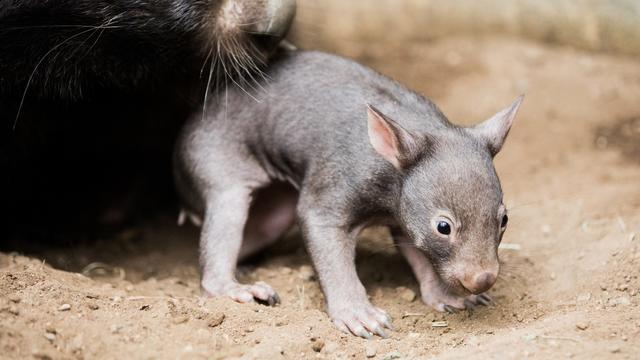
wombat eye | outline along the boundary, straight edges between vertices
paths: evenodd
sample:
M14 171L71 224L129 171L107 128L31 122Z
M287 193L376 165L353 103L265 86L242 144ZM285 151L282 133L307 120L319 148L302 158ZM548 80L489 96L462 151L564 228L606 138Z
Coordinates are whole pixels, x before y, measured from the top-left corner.
M505 228L508 222L508 216L505 214L502 219L501 226L503 228Z
M437 224L437 231L442 234L445 235L449 235L451 232L451 227L449 223L445 221L439 221Z

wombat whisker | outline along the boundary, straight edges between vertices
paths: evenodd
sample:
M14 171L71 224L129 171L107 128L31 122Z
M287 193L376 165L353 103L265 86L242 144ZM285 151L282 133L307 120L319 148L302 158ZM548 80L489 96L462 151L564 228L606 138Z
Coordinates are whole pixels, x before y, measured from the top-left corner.
M104 33L105 30L115 21L123 14L118 14L120 15L115 15L104 23L101 27L100 25L101 30L96 39L93 43L85 53L78 61L80 61L86 57L91 51L98 42Z
M201 79L205 68L208 63L211 64L209 61L211 57L213 50L213 48L211 48L207 53L207 55L204 60L199 73L199 76Z
M87 33L93 31L95 31L95 27L84 30L67 38L65 40L54 46L43 55L36 64L29 77L25 86L18 108L15 119L12 126L12 130L15 131L19 118L23 108L25 99L36 72L45 59L56 50L68 43L74 39Z
M68 56L68 59L71 59L75 54L77 52L81 49L83 45L97 33L100 31L100 27L96 27L96 28L92 30L86 38L79 44L76 47ZM61 52L58 52L51 60L54 63L58 56ZM78 61L83 57L85 56L83 55Z
M214 59L212 56L211 60L208 79L207 82L203 101L202 118L204 120L206 116L206 111L208 100L208 96L210 88L212 77L214 70Z
M89 36L79 44L75 50L67 57L70 58L99 30L101 30L96 39L83 56L78 59L78 62L88 55L93 48L95 46L106 29L121 28L124 26L112 25L115 20L119 18L122 14L113 16L102 24L97 26L89 25L59 25L33 26L37 28L44 27L54 28L52 27L63 27L86 28L86 29L69 37L46 52L36 64L27 81L24 92L23 92L12 128L14 132L23 108L25 99L36 72L40 66L49 55L74 39L85 34L85 33L90 32ZM52 61L56 59L59 53L54 56Z
M252 57L246 52L244 44L239 41L236 37L231 38L222 40L217 43L217 55L219 59L219 63L223 71L225 78L225 83L229 80L236 86L255 101L260 102L254 95L252 95L250 90L258 92L258 88L262 89L262 87L252 74L260 69L251 62L244 60ZM246 87L251 88L247 91ZM227 85L224 90L227 91Z
M254 76L254 73L262 77L264 81L268 81L267 77L261 68L264 64L259 51L251 42L244 42L248 45L249 49L244 49L248 46L242 46L236 39L236 46L232 47L239 50L238 56L242 58L239 61L240 63L245 65L244 68L246 73L254 83L257 86L264 92L264 87L260 83ZM260 60L261 65L254 62L253 58Z
M106 29L106 28L103 27L98 35L96 39L82 57L78 59L78 62L82 61L85 57L89 55L91 51L95 46L98 42L104 33Z
M8 31L21 30L42 29L67 28L88 28L92 29L105 28L101 25L33 25L35 26L30 26L12 27L3 29L2 32ZM111 25L106 28L116 29L114 28L124 28L125 26L120 25L116 25L112 26Z
M234 65L235 70L239 77L239 81L240 81L248 85L254 91L265 90L253 76L253 72L258 68L249 68L252 66L245 61L248 56L245 51L241 49L239 53L235 54L234 52L232 55L232 61ZM236 40L237 47L241 46Z

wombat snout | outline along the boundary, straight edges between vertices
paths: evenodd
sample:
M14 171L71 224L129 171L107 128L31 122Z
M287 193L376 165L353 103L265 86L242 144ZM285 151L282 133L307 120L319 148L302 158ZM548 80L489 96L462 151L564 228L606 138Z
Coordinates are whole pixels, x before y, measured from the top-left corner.
M258 1L238 0L227 0L222 3L218 16L216 33L226 33L238 31L270 36L280 39L285 35L290 26L296 11L296 0L262 0Z
M469 277L465 277L465 278L461 280L462 285L470 292L474 294L479 294L487 291L493 286L497 279L497 273L489 272L479 272ZM471 281L467 281L468 278Z

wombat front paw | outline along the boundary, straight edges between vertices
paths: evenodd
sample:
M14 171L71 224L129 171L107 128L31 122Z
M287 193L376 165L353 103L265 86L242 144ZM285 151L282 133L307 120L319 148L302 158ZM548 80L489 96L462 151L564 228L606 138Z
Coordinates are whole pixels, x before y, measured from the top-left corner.
M338 329L346 333L350 333L370 340L375 334L383 338L388 338L384 328L393 330L390 317L385 311L375 307L370 304L363 304L346 307L336 311L330 311L332 321Z
M226 286L219 287L209 287L203 284L204 293L208 296L216 297L217 296L227 296L238 302L243 303L253 302L254 301L263 302L271 306L273 306L280 303L279 295L273 290L271 286L261 281L260 281L250 285L246 284L233 283Z
M422 289L422 299L424 303L441 312L455 313L459 311L459 310L472 309L479 305L489 306L492 302L492 300L489 296L485 294L464 296L460 296L450 293L438 286L439 287L430 287L427 289Z

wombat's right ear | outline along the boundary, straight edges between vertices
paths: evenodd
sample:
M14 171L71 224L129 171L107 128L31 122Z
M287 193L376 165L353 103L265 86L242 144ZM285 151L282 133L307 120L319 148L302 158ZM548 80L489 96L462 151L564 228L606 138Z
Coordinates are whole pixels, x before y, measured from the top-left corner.
M368 119L368 133L371 144L378 154L379 154L396 168L400 170L406 167L415 157L418 151L418 138L400 126L399 124L382 113L372 105L367 105Z
M473 134L487 143L491 155L494 156L500 151L508 134L519 108L524 98L524 95L520 95L511 105L494 115L489 119L475 126L470 129Z

